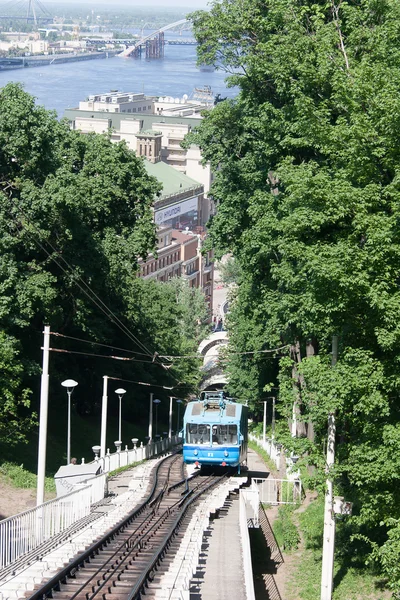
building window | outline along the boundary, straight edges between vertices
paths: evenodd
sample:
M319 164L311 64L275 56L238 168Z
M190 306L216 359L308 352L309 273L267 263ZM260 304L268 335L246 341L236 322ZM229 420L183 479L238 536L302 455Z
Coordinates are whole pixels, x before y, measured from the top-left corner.
M136 108L133 108L132 111L134 113L136 113Z

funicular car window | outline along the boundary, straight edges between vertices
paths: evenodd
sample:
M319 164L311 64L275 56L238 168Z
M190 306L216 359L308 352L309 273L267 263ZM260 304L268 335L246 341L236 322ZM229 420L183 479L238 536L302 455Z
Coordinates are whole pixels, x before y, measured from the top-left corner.
M221 445L226 444L238 444L237 425L214 425L212 429L212 443Z
M187 424L187 443L191 444L195 444L204 445L210 443L210 426L205 424Z

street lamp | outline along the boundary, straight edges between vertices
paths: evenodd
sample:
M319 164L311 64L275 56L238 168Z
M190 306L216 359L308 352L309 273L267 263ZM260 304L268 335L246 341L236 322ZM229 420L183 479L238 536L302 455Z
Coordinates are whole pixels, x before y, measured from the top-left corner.
M153 402L155 404L156 408L156 421L155 425L156 437L157 439L158 431L158 406L161 402L162 401L158 399L154 399Z
M71 463L70 462L71 456L71 396L74 389L78 384L75 380L67 379L60 384L67 389L68 401L68 414L67 437L67 464Z
M122 441L121 432L121 403L123 395L126 393L126 390L122 388L119 388L114 392L118 395L119 399L119 435L118 440L121 441Z
M179 435L180 427L179 428L180 422L180 405L184 402L180 399L177 399L176 402L178 406L177 415L177 435Z

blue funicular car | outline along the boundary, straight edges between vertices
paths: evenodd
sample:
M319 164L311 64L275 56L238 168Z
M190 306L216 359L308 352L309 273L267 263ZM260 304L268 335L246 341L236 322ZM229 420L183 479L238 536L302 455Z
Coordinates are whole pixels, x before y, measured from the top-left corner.
M222 390L202 392L199 398L187 404L184 418L183 441L183 455L185 463L200 466L206 466L235 467L240 473L240 468L247 460L247 444L248 410L245 405L237 403L226 397Z

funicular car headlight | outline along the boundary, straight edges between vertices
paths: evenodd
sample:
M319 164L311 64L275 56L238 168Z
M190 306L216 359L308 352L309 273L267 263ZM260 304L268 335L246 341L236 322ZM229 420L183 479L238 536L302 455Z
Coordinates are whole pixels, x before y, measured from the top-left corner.
M198 455L198 451L196 448L193 452L193 453L196 457Z
M229 454L227 450L224 451L224 456L227 457L229 456Z

